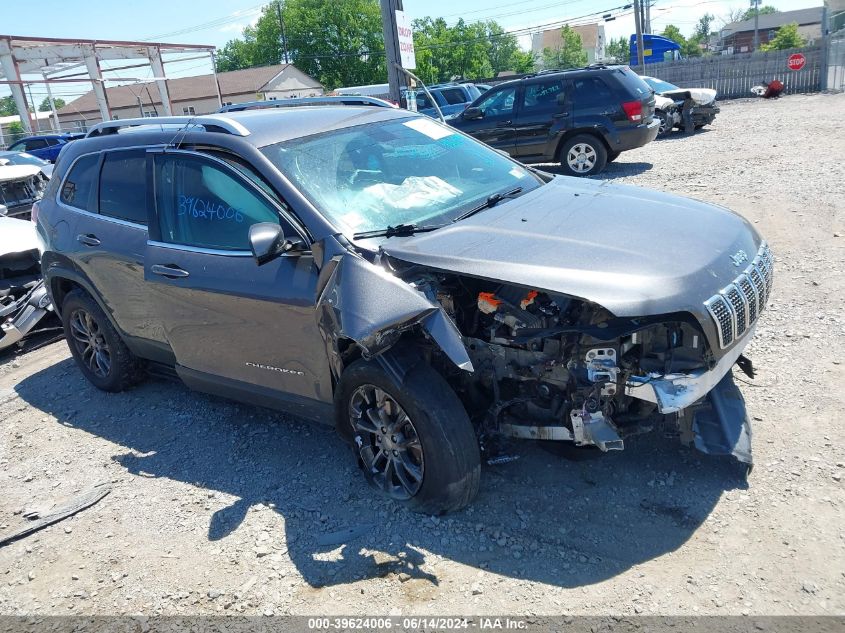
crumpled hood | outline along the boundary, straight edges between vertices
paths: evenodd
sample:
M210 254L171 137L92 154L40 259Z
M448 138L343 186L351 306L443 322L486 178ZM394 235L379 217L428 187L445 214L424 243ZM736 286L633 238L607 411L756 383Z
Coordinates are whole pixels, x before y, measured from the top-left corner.
M40 249L40 245L35 225L30 221L4 217L0 217L0 257L10 254L15 253L23 252L35 249Z
M620 317L648 316L681 311L695 313L703 324L709 321L702 303L733 280L740 271L730 258L741 250L752 260L760 245L760 238L748 222L728 209L677 196L636 187L559 176L546 185L448 227L406 238L392 238L383 244L384 251L392 257L441 270L506 282L581 298L601 305Z
M0 166L0 182L7 182L26 179L39 173L41 170L40 166L27 164L25 165L6 165Z
M674 105L674 101L670 98L655 94L655 108L661 110L665 111L669 109Z
M688 93L696 105L708 105L715 101L718 92L714 89L702 88L684 88L677 91L668 91L661 93L663 96L671 98L685 98L685 94Z

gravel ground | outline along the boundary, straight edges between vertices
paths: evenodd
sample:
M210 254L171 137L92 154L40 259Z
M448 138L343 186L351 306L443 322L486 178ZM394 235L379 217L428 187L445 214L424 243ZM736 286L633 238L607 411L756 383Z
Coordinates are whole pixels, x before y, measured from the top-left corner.
M680 135L625 154L602 177L660 189L730 206L748 217L771 243L777 259L774 295L747 353L760 371L756 380L742 387L753 419L756 466L746 485L727 464L684 448L658 433L637 438L622 452L587 461L567 461L526 443L517 462L485 469L478 502L461 513L438 519L413 514L371 496L348 451L330 430L188 391L178 384L152 380L131 392L114 395L98 392L76 371L63 342L0 363L0 537L25 523L21 512L61 502L97 482L110 481L113 491L96 506L0 549L0 614L507 614L845 614L845 431L843 427L844 275L845 94L724 103L715 125L690 137Z

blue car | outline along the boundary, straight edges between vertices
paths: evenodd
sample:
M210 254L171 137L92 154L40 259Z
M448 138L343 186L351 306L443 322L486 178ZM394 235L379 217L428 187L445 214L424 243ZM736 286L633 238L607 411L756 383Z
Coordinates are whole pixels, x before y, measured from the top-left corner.
M444 117L451 115L457 115L484 92L473 83L464 84L445 84L429 86L429 91L436 101ZM422 114L435 118L438 116L433 104L424 91L418 89L416 93L417 111ZM406 108L406 97L403 92L402 99L402 106Z
M64 145L71 141L84 136L83 134L49 134L45 135L37 135L26 137L15 142L8 147L8 151L25 152L52 163L55 161Z

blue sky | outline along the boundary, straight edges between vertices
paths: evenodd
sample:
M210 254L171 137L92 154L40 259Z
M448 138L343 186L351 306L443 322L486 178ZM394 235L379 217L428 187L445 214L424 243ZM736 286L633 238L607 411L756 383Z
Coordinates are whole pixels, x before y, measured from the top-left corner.
M124 40L145 40L222 46L230 39L239 36L242 28L256 19L263 3L253 0L152 0L124 2L112 0L40 0L37 11L4 9L0 31L5 34L49 37ZM426 16L445 17L450 24L462 17L466 20L495 19L509 31L582 16L626 4L632 0L471 0L404 0L405 11L413 18ZM677 25L685 34L691 32L699 16L706 12L716 15L718 27L732 8L746 8L749 0L656 0L652 12L653 30L659 33L668 22ZM197 61L167 66L168 77L210 73L210 65ZM607 35L612 38L633 32L633 17L624 16L606 24ZM781 10L797 9L821 5L823 0L763 0ZM89 88L82 86L57 86L54 92L67 100ZM32 85L34 99L40 102L44 91L43 86ZM139 78L152 77L151 72L142 69ZM9 93L5 87L0 86L0 95ZM528 45L528 38L522 38L523 47Z

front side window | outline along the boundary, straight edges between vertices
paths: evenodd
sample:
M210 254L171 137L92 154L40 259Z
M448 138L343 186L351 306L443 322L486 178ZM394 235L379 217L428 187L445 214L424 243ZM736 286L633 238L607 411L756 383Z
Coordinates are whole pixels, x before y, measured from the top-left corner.
M433 108L434 107L432 103L426 94L418 91L416 98L418 110Z
M445 224L484 201L492 194L510 191L520 186L524 192L539 186L539 182L528 170L481 143L427 117L415 117L403 119L391 119L269 145L260 150L334 224L350 235L400 224L435 225Z
M103 215L143 225L147 224L147 208L146 155L144 150L112 151L106 154L101 171L99 193L99 212Z
M478 104L477 108L481 109L485 117L510 115L513 111L516 92L516 87L512 87L499 90L490 94Z
M99 153L80 157L74 164L63 184L60 193L60 201L65 204L82 210L95 211L94 196L97 173L100 158Z
M25 141L24 146L27 151L39 150L47 147L47 141L43 139L32 139Z
M538 82L525 85L523 96L523 110L527 113L543 112L556 110L558 107L558 98L563 92L563 85L561 80L550 80L548 81Z
M156 206L162 242L218 250L242 251L249 250L249 228L254 224L262 222L280 223L279 213L264 197L228 170L209 161L195 156L164 154L155 157Z

